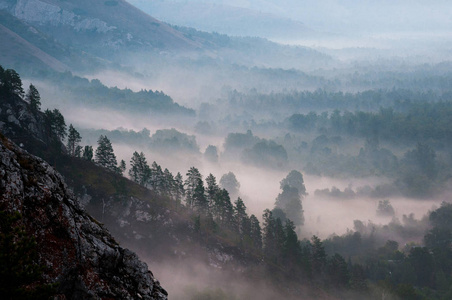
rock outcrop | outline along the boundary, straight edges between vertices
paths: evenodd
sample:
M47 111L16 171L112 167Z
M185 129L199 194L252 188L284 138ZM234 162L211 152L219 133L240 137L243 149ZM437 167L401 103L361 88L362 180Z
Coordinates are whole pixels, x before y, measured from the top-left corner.
M43 160L35 157L0 135L0 209L4 212L19 212L22 216L18 225L23 226L28 235L34 237L37 243L38 263L44 267L43 277L46 283L59 283L57 292L61 299L167 299L167 294L144 263L139 260L136 254L119 246L110 234L105 230L101 224L85 213L59 174Z

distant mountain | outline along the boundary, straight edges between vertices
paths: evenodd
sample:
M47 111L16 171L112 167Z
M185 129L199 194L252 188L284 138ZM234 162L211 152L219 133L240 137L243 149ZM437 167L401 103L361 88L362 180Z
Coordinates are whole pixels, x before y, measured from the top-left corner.
M275 44L261 38L236 38L203 32L190 28L183 28L169 25L159 21L123 0L114 1L86 0L77 1L73 0L62 1L50 0L0 0L0 11L3 15L0 24L7 28L0 31L0 40L4 41L2 45L2 64L18 69L47 67L57 71L68 70L92 71L99 67L106 67L120 69L137 63L141 66L151 59L164 61L181 55L195 61L202 57L207 57L228 63L251 66L281 67L286 68L312 65L313 61L323 63L330 61L330 57L311 49L300 47L292 47ZM272 27L279 28L286 27L285 31L308 32L302 23L281 25L274 25L270 18L264 23ZM251 28L251 23L243 28ZM265 26L258 23L257 27Z
M4 10L0 10L0 61L16 67L21 71L26 71L33 68L42 69L49 69L60 72L70 70L80 70L89 66L90 68L106 64L102 60L87 53L62 44L56 41L53 37L46 34L32 25L20 20Z
M54 37L58 42L81 49L87 50L100 56L130 47L141 49L145 47L153 49L196 49L201 46L198 42L188 39L174 29L142 12L123 0L108 1L98 0L71 0L67 1L47 0L19 0L15 1L0 0L0 9L4 9L17 18L33 26Z
M135 0L129 0L127 1L146 12L161 20L175 25L191 27L208 32L216 32L233 36L246 36L282 39L300 39L313 36L318 34L299 21L295 21L289 18L270 13L252 9L225 4L208 2L190 1L157 1Z

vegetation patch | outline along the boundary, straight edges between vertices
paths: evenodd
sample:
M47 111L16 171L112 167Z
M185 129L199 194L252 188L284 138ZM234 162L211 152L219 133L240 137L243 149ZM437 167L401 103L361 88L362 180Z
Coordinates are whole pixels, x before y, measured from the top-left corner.
M109 6L111 7L116 6L118 5L118 1L105 1L104 4L105 6Z

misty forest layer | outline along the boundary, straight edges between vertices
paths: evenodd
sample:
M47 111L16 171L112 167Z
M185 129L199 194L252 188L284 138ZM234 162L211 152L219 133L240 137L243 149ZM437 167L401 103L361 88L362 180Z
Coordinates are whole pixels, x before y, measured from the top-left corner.
M354 299L452 299L452 184L452 91L450 19L443 13L452 7L445 0L433 5L422 0L410 4L406 1L357 4L343 0L331 3L308 1L153 1L110 1L0 0L0 185L0 282L0 298L48 299L56 296L68 299ZM404 17L394 17L394 11L404 11Z

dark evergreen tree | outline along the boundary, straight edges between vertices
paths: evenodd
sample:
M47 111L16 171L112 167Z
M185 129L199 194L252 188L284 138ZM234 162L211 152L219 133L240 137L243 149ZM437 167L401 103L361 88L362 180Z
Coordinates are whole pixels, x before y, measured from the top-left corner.
M186 175L187 177L184 184L185 187L186 203L188 207L193 207L194 197L195 190L198 185L200 178L202 181L202 177L198 169L194 167L191 167L188 171Z
M320 239L316 236L314 235L311 239L311 261L312 273L318 276L322 275L324 274L327 257L323 244Z
M5 93L10 94L15 94L22 98L23 98L24 94L24 92L21 79L19 75L15 70L11 69L7 69L2 72L1 84L1 88Z
M192 206L198 211L204 214L207 214L208 210L208 203L205 194L205 190L203 182L201 178L198 178L198 181L193 194L192 197Z
M175 183L174 177L170 171L166 168L165 169L163 172L164 181L162 194L168 197L172 197L173 192Z
M26 95L26 100L29 102L30 106L31 109L33 113L40 111L41 102L40 101L40 95L38 91L34 85L32 84L30 84L29 88Z
M93 147L88 145L86 146L85 146L83 150L83 154L82 157L87 160L90 161L92 161L93 157L93 152L94 154Z
M263 235L263 252L266 257L271 260L275 259L277 255L277 249L276 226L276 222L272 215L272 213L269 209L265 209L263 216L263 229L262 227Z
M282 223L281 219L277 218L276 220L275 218L275 231L276 251L274 259L276 263L282 263L282 261L284 250L284 246L286 241L286 237L284 227Z
M229 194L226 189L222 189L215 195L215 203L213 211L215 215L222 225L227 227L233 229L234 225L234 209L232 204L230 200Z
M101 135L99 138L98 142L98 146L95 153L95 162L101 166L112 171L117 172L118 172L117 162L116 157L114 153L113 148L109 139L105 136Z
M176 202L176 206L179 206L181 203L185 194L184 186L183 182L182 175L178 172L174 180L174 193L173 191L174 198Z
M67 147L68 153L70 156L74 156L78 157L80 156L81 148L79 144L80 143L82 138L81 137L78 131L70 124L68 131L67 142Z
M123 174L125 172L126 168L126 162L123 160L121 160L119 166L119 170L120 174Z
M47 109L44 113L45 113L46 124L48 125L51 132L57 136L60 141L64 141L63 140L66 136L66 124L63 116L58 109L53 109L55 110L51 111Z
M141 185L145 186L148 182L150 178L151 171L149 166L147 163L145 156L143 152L139 153L135 151L131 159L130 164L130 168L128 172L129 175L131 179Z
M150 183L151 187L155 192L162 195L165 187L165 178L164 173L160 165L158 164L154 161L151 167L151 172Z
M295 225L290 219L286 220L284 228L285 236L283 255L285 263L288 267L293 266L297 264L301 255L301 248L298 239L298 237L295 231Z
M217 185L215 176L210 173L208 177L206 178L207 190L206 189L208 203L210 209L213 209L214 205L215 205L214 200L216 195L219 191L220 190L218 185Z
M248 216L246 212L246 207L243 201L239 196L236 201L234 203L234 211L235 229L242 237L247 234L249 234L249 229L246 227L249 227L249 220Z
M251 238L254 248L258 249L258 250L262 249L262 232L259 221L256 216L253 213L250 217L250 232Z
M337 253L331 257L328 261L327 266L327 272L330 282L335 286L344 288L348 286L350 278L347 264L343 257Z

